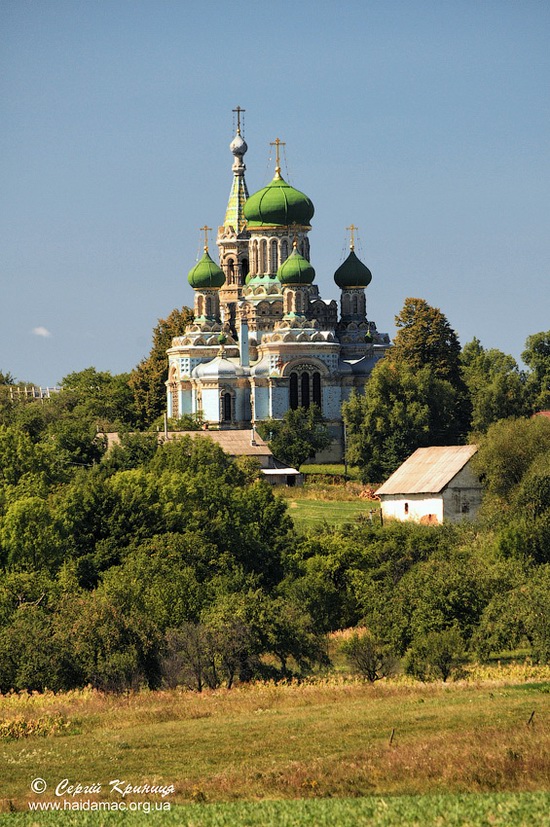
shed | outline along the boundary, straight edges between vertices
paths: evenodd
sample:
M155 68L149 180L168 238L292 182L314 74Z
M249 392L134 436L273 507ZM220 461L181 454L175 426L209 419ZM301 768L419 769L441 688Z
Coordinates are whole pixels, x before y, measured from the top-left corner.
M226 430L202 430L158 432L157 437L159 442L172 441L187 436L193 439L198 438L208 438L217 444L228 454L233 457L244 456L252 457L259 462L262 474L267 482L273 485L284 485L293 486L302 484L303 476L299 471L287 465L274 457L268 445L259 435L255 429L228 429ZM106 434L109 447L120 442L120 436L116 432Z
M482 490L480 480L471 467L470 462L477 450L475 445L459 446L436 446L417 449L389 478L376 492L380 496L383 519L394 519L431 524L439 524L443 522L457 522L475 518L481 502Z

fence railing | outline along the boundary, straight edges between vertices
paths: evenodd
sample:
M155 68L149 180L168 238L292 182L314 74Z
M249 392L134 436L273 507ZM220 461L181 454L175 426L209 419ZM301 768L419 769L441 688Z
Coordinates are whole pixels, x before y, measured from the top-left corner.
M4 391L11 401L20 401L42 399L47 399L60 392L63 389L59 387L44 387L33 385L6 385L0 387L0 392Z

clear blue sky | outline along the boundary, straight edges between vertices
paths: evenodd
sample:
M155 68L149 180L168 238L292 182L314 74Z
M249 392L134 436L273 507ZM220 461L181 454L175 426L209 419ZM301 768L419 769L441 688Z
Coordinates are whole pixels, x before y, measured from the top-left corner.
M359 225L359 255L374 273L368 292L368 312L380 330L394 334L394 318L407 296L421 297L444 311L463 344L476 335L486 347L497 347L519 358L527 335L550 328L550 185L550 4L545 0L372 0L233 3L204 0L3 0L0 6L0 114L2 119L0 209L0 369L44 386L91 365L115 373L131 370L149 350L153 325L177 306L193 303L186 277L199 252L199 226L222 223L231 181L232 108L246 108L247 180L251 193L272 179L269 142L278 136L286 142L285 178L310 196L316 208L310 241L317 281L325 299L339 295L331 278L346 250L346 225Z

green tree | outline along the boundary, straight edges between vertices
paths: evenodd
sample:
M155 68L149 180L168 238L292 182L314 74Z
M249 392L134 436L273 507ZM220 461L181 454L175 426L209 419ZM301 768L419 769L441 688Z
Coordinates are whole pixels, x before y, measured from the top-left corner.
M471 426L474 431L485 432L490 424L501 419L522 416L527 412L525 377L520 372L517 364L512 357L496 349L485 350L478 339L474 338L471 342L465 345L461 356L462 372L469 392L472 405L472 419Z
M0 370L0 385L5 385L7 386L16 384L16 380L14 376L8 371L5 373Z
M449 381L456 388L463 387L460 372L460 345L457 335L440 309L432 307L423 299L415 298L407 298L401 311L395 318L397 332L393 344L386 357L393 363L406 363L416 371L428 365L437 377Z
M526 341L525 348L521 358L530 368L532 372L528 375L527 388L531 401L532 411L537 411L550 409L550 330L529 336Z
M351 666L371 683L388 676L395 670L396 660L388 651L387 647L380 643L369 630L362 633L355 633L342 643L340 648Z
M504 650L512 650L527 642L531 647L533 656L541 662L550 662L550 563L532 568L528 577L519 585L502 593L495 594L483 614L473 642L475 649L482 658L486 658L492 653L498 653Z
M405 671L422 681L440 679L445 683L453 673L459 672L461 666L465 659L465 648L460 632L456 626L438 631L433 631L415 641L407 653L405 665Z
M73 417L90 422L100 431L118 430L122 424L134 425L136 421L133 396L129 383L130 374L126 373L114 375L107 371L98 371L92 366L81 371L69 374L62 380L63 392L58 402L66 406L70 405Z
M174 337L183 335L186 327L193 319L193 311L186 306L171 312L166 319L159 319L157 324L153 330L153 341L151 350L148 357L144 358L132 372L130 379L130 385L133 395L140 427L148 427L162 414L166 407L166 392L165 383L168 378L168 357L166 352L171 346Z
M306 409L302 408L287 411L281 420L269 419L258 423L258 431L263 439L268 440L270 448L277 458L288 463L293 467L298 469L306 460L314 457L316 452L327 448L330 444L330 435L318 407L314 405Z
M407 364L383 359L374 368L363 395L354 395L341 407L347 433L347 453L348 461L359 466L364 480L374 482L387 478L416 448L435 444L442 445L456 442L460 437L461 426L459 412L458 393L449 381L439 378L428 366L416 369Z
M16 500L9 505L1 522L0 535L0 544L4 552L7 566L12 570L44 569L55 571L62 560L64 541L61 525L52 512L48 504L44 499L34 496L27 496Z
M477 472L482 477L487 493L498 500L496 506L502 517L503 509L509 511L515 493L532 466L539 458L550 455L550 420L544 417L534 417L529 419L525 418L502 420L491 425L486 434L479 442L479 449L473 461Z

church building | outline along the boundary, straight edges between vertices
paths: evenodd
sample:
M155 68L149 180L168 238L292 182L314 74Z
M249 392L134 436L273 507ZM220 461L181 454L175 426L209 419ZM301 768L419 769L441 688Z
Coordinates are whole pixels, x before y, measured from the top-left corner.
M241 133L241 109L237 107L237 130L231 145L233 178L225 218L217 233L219 265L211 257L208 246L208 227L203 227L205 234L204 254L189 272L188 279L194 291L194 319L183 335L173 339L168 355L167 405L169 418L200 412L210 428L236 429L251 428L255 422L269 418L282 418L287 410L318 405L335 441L335 458L343 444L341 406L353 389L362 390L373 367L390 345L389 336L378 332L375 323L367 318L366 290L373 275L354 253L355 226L351 225L350 253L333 275L340 292L339 301L322 299L315 281L315 271L310 261L309 233L315 209L310 199L285 181L281 175L279 138L274 143L276 153L275 172L272 182L249 197L245 176L244 156L248 147Z

